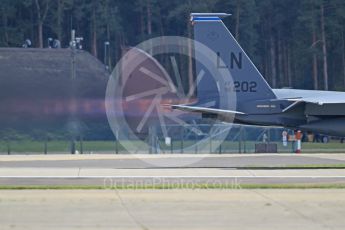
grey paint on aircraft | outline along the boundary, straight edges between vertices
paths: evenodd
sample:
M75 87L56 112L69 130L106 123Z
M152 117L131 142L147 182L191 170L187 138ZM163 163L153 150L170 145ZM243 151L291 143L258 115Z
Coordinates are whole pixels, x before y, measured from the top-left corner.
M320 133L335 136L345 136L345 92L284 89L271 89L271 88L224 24L221 19L228 15L223 13L218 14L206 13L192 13L191 18L194 25L194 32L195 40L204 44L214 51L217 55L213 58L216 58L217 68L227 68L230 72L233 78L233 84L221 92L217 92L222 97L229 97L227 90L232 90L236 93L237 99L237 107L235 112L233 108L212 108L212 110L193 105L173 105L173 109L179 109L187 111L201 113L203 116L212 117L225 121L231 114L235 117L234 122L243 124L269 126L280 126L307 131ZM203 79L198 86L198 105L207 100L207 96L215 94L216 88L211 88L213 79L209 72ZM196 72L201 71L202 66L196 63Z
M194 22L194 39L197 41L206 45L217 54L216 59L217 67L221 69L226 68L229 70L232 76L232 81L226 90L236 92L237 96L237 108L240 109L244 101L248 101L270 99L275 99L276 97L272 90L267 83L258 70L241 47L240 46L221 20L217 20L217 15L213 18L210 14L205 18L211 20L204 20L204 15L192 14L192 19ZM205 78L198 86L198 95L209 89L208 87L213 78ZM197 65L197 72L201 71L201 67ZM221 92L221 96L226 96L226 92ZM220 65L220 58L224 64Z

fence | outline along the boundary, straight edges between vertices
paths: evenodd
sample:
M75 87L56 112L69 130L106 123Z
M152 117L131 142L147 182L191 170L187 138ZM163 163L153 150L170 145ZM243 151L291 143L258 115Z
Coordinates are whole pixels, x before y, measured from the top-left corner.
M173 125L167 126L163 128L151 127L147 136L140 137L126 133L121 133L118 140L85 140L81 137L78 137L73 140L69 139L63 140L49 140L42 138L42 141L20 140L4 140L0 141L0 154L4 155L9 154L94 154L102 153L105 154L124 154L133 153L156 154L199 154L203 153L220 154L243 153L254 153L258 144L266 143L276 145L278 153L289 153L294 152L295 143L292 141L284 145L282 139L283 128L268 128L248 126L222 124L218 125L198 124L200 125L187 125L183 126ZM329 143L324 143L314 142L309 136L309 143L306 134L302 146L302 152L344 152L345 145L341 143L339 139L331 139ZM287 130L291 136L293 131Z

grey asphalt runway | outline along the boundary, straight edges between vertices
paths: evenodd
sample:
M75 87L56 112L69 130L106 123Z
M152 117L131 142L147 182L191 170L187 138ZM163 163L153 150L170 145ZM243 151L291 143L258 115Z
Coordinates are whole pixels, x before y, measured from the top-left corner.
M345 190L340 189L286 190L243 190L239 189L229 190L182 190L33 190L14 190L0 191L0 221L2 230L17 229L49 230L86 229L156 230L165 229L172 230L176 229L189 230L197 229L202 230L257 229L274 230L315 230L328 229L341 230L345 229Z
M0 185L5 186L98 186L111 189L116 188L141 189L158 187L162 189L171 187L176 188L196 188L200 185L206 188L212 188L216 187L223 188L241 188L246 185L304 185L312 184L313 185L332 185L330 184L345 185L345 178L312 178L308 177L296 178L287 178L283 177L279 178L255 178L251 177L245 178L221 178L217 177L207 178L192 178L188 177L182 178L173 178L157 177L155 178L0 178Z
M94 155L76 156L75 158L68 156L40 156L36 157L24 156L14 156L12 157L0 156L0 168L11 167L18 167L51 168L96 168L131 169L164 168L177 168L183 165L183 168L236 168L252 166L275 167L291 165L299 166L297 165L318 164L345 164L345 154L306 154L302 155L290 154L273 155L268 154L262 155L243 155L238 154L234 155L184 155L177 156L173 155L163 155L149 156L124 155L100 156Z
M230 185L234 183L247 184L345 184L345 169L322 169L326 165L345 165L345 154L305 154L301 155L289 154L277 155L273 154L249 155L78 155L74 156L68 155L44 155L0 156L0 185L88 185L105 186L111 184L123 186L140 184L144 185L199 184L206 184L215 185L219 184ZM320 165L320 169L301 169L306 165ZM285 166L292 166L297 168L284 169ZM259 167L252 170L245 167ZM271 169L265 167L277 167Z
M267 155L216 155L212 156L174 155L138 156L118 155L114 156L104 155L45 155L0 156L0 186L40 185L45 186L91 186L104 186L102 190L0 190L0 229L60 229L119 229L123 230L188 229L268 229L294 229L298 230L345 229L345 190L341 189L300 189L268 189L258 190L241 188L247 184L317 184L345 184L345 170L336 168L328 169L303 169L303 165L345 165L345 154L289 155ZM189 189L194 186L203 185L203 189ZM159 190L150 190L156 186L161 186ZM295 166L284 170L284 166ZM171 186L176 189L163 189ZM131 189L112 189L121 187ZM265 167L277 167L272 170ZM259 168L249 168L254 166Z

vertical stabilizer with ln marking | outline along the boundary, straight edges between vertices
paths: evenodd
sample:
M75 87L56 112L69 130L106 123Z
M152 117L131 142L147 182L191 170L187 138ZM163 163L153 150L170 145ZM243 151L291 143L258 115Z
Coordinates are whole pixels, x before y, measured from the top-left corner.
M236 93L238 109L245 101L264 100L275 99L276 97L272 90L258 70L241 47L222 21L222 19L230 14L220 13L192 13L191 18L194 28L194 39L199 42L207 46L217 54L217 68L227 68L231 73L233 80L233 87L226 89ZM212 81L212 76L204 76L204 78L199 82L197 92L199 98L210 93L210 81ZM200 72L202 68L200 64L196 63L196 73ZM221 96L228 96L229 94L225 92L220 92Z

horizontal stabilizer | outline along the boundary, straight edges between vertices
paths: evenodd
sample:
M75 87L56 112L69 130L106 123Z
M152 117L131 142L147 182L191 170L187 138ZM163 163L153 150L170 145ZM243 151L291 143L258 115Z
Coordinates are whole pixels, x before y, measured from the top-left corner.
M320 105L329 104L345 104L345 98L333 97L329 96L331 97L322 97L304 98L292 98L286 99L289 101L300 102L311 103Z
M288 89L274 89L274 92L280 100L285 100L295 102L302 102L312 104L322 105L329 104L345 104L345 92L328 91L312 90L308 90Z
M183 111L200 113L207 114L219 115L226 116L239 114L240 115L245 115L244 113L236 111L228 110L218 109L203 107L194 106L186 105L172 105L171 108L173 109L177 109Z

